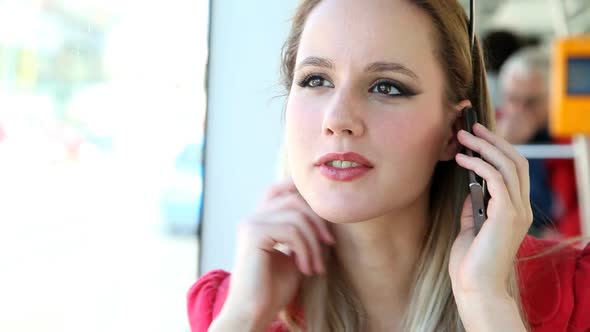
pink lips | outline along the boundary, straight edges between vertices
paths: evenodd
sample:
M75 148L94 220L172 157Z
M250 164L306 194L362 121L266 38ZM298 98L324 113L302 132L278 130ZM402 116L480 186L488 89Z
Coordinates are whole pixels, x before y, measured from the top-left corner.
M321 157L315 164L319 169L320 173L330 179L336 181L351 181L364 175L372 169L373 165L368 159L361 155L353 152L347 152L345 153L330 153ZM344 160L354 162L361 165L355 167L345 168L338 168L328 165L327 163L334 160Z

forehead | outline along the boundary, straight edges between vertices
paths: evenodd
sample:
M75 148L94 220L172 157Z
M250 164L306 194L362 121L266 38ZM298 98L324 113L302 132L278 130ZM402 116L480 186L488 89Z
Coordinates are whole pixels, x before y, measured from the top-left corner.
M392 61L399 62L416 69L423 66L428 62L434 62L434 36L431 22L428 16L419 8L406 0L323 0L311 13L307 19L301 39L298 54L299 59L313 55L332 59L336 64L345 62L354 65L363 66L367 63L377 61Z

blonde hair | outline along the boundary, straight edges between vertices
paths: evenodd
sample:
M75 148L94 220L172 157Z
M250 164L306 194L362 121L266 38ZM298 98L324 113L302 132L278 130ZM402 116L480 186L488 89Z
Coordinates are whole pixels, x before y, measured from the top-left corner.
M435 168L430 193L430 223L415 272L416 276L410 295L410 301L402 325L403 331L464 331L452 291L448 267L451 247L460 229L459 219L463 202L468 194L467 172L452 161L439 163ZM495 125L493 112L489 102L482 52L477 40L472 52L468 36L468 19L461 5L455 0L411 0L413 4L421 9L430 17L436 42L433 50L445 75L447 88L444 103L450 105L468 98L478 113L479 122L492 130ZM283 310L279 316L290 331L334 332L361 331L366 330L365 312L339 267L338 261L334 253L326 249L328 268L326 275L305 278L296 305ZM307 17L322 0L302 0L296 12L290 32L282 51L282 82L288 93L293 81L293 74L300 40ZM524 318L517 281L516 262L507 282L507 289L517 305ZM303 309L304 322L301 318L295 307ZM288 175L288 170L283 174Z

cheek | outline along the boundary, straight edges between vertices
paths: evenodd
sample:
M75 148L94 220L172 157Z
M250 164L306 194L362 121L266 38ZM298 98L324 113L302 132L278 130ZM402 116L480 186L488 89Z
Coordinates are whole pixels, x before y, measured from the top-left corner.
M424 113L413 112L392 117L383 121L374 123L374 133L375 137L372 141L379 146L380 157L384 171L380 173L379 183L386 185L378 187L381 191L379 196L391 198L391 202L385 204L406 205L413 201L426 190L440 155L440 148L443 137L440 123L443 119L438 119L428 111L428 116ZM396 188L405 188L402 193Z
M295 134L303 130L307 131L312 129L312 127L317 127L316 121L318 120L320 116L317 110L317 106L303 98L299 98L294 96L289 98L286 110L286 130Z
M433 159L438 157L437 152L443 137L441 123L442 119L435 116L430 112L425 112L413 111L402 114L395 114L373 120L373 125L375 138L374 142L383 145L382 150L386 159L389 156L407 164L431 163Z
M290 166L294 172L297 166L302 164L302 161L312 158L313 146L317 145L319 137L321 133L321 112L317 112L317 105L306 101L302 98L290 97L287 105L285 117L286 145Z

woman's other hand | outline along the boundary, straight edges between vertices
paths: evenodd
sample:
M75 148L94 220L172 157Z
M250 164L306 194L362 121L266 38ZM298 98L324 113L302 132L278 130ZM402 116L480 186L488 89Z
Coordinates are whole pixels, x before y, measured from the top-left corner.
M329 230L327 222L313 212L292 183L288 182L273 186L256 212L239 225L236 261L232 273L228 297L218 318L224 320L244 321L258 326L270 323L279 311L294 301L303 275L323 274L326 269L322 254L322 245L334 245L334 239Z

